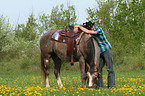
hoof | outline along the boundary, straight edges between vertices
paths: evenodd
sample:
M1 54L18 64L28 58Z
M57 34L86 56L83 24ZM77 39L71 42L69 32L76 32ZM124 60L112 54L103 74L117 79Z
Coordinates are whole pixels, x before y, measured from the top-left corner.
M73 64L75 63L71 63L71 66L75 65Z
M59 88L63 88L63 86L59 86Z
M46 88L50 88L50 86L48 85L46 85Z
M86 86L84 85L82 85L81 88L86 88Z
M96 88L89 88L89 90L94 90Z
M89 88L95 88L92 86L86 86Z

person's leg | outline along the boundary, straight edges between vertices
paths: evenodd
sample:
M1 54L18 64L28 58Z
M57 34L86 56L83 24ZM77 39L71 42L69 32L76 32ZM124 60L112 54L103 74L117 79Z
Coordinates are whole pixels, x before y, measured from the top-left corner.
M108 76L108 89L110 87L114 87L115 85L115 74L114 69L113 58L113 54L112 49L110 49L105 52L104 53L104 58L107 66Z
M104 63L103 57L100 55L99 65L100 77L98 80L98 86L100 87L104 87L102 75L103 71Z

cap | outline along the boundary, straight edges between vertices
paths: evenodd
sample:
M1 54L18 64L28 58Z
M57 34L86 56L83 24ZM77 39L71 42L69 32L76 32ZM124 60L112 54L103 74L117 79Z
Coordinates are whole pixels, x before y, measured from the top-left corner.
M90 30L95 23L95 22L88 21L88 22L83 23L83 26L88 29Z
M88 29L91 30L92 26L96 25L95 24L95 22L91 23L93 22L90 21L88 22L83 23L83 26Z

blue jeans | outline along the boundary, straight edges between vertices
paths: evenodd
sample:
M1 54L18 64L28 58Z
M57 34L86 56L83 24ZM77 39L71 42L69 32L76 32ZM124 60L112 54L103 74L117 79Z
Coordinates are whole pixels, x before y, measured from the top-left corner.
M113 54L112 49L110 49L100 54L99 67L100 73L100 77L98 81L98 86L100 87L104 87L103 80L102 76L103 70L102 70L105 64L106 64L108 73L108 89L110 87L114 87L115 85L115 74L114 69L113 58Z

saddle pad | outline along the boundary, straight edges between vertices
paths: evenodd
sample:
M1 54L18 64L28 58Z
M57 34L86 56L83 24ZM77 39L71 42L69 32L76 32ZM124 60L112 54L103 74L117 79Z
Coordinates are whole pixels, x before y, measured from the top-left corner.
M51 38L57 41L58 41L59 37L59 31L60 31L62 30L57 30L57 31L53 33Z
M58 30L52 34L51 39L52 39L59 42L64 43L66 43L66 39L62 40L59 40L60 36L59 32L62 30ZM78 45L79 44L82 37L84 33L83 31L79 36L80 37L76 38L76 44Z

